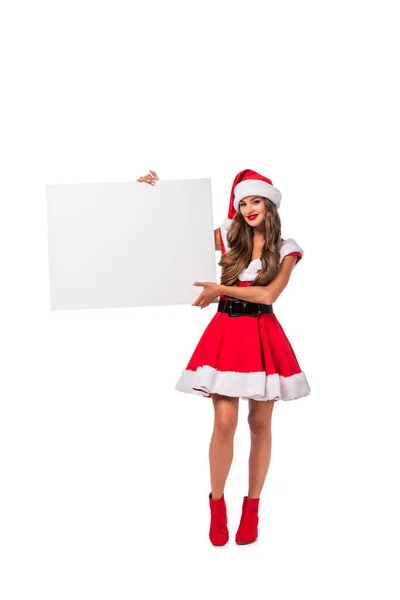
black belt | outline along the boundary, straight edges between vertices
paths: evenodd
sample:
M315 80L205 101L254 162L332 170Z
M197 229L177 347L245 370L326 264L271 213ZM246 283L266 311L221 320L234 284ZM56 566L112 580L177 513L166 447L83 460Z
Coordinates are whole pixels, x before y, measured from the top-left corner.
M259 303L247 302L242 300L236 299L228 299L226 300L220 299L218 303L218 307L217 312L225 312L229 314L229 316L257 316L258 314L273 313L273 306L271 303L270 305Z

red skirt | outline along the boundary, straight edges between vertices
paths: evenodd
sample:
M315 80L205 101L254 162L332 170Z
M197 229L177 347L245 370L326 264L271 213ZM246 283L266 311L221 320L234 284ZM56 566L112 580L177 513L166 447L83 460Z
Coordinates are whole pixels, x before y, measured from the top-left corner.
M230 317L228 313L216 312L200 339L186 368L182 373L175 387L178 391L210 397L212 393L249 400L291 400L309 395L311 391L305 374L301 369L289 340L274 313L260 314L255 317L249 316Z

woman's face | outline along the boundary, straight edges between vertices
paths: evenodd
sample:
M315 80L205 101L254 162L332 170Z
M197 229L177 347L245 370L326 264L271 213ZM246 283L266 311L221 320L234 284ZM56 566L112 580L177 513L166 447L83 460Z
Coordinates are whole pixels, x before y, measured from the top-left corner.
M239 203L239 209L246 222L251 226L254 227L261 224L264 220L266 212L266 205L264 200L259 196L249 196L242 199Z

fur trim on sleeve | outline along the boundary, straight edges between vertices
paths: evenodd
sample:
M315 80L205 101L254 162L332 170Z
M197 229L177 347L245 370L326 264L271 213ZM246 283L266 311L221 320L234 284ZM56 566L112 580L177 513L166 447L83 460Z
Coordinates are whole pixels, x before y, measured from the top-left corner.
M283 258L288 255L294 252L298 252L300 255L294 266L295 268L303 256L304 252L297 242L293 238L285 239L281 245L280 254L280 262L282 262Z

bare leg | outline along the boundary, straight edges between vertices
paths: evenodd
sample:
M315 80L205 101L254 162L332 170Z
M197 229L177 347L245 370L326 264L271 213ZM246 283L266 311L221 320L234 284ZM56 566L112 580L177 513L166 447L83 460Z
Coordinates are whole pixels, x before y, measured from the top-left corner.
M262 401L249 400L249 413L248 420L250 428L251 440L251 447L249 459L249 483L248 498L259 498L264 484L270 463L272 438L271 429L271 424L272 412L275 402L274 400Z
M224 491L226 481L231 465L233 457L233 442L238 420L238 407L239 399L216 394L212 394L212 398L214 406L214 426L209 448L210 475L211 485L212 499L217 500L221 497Z

